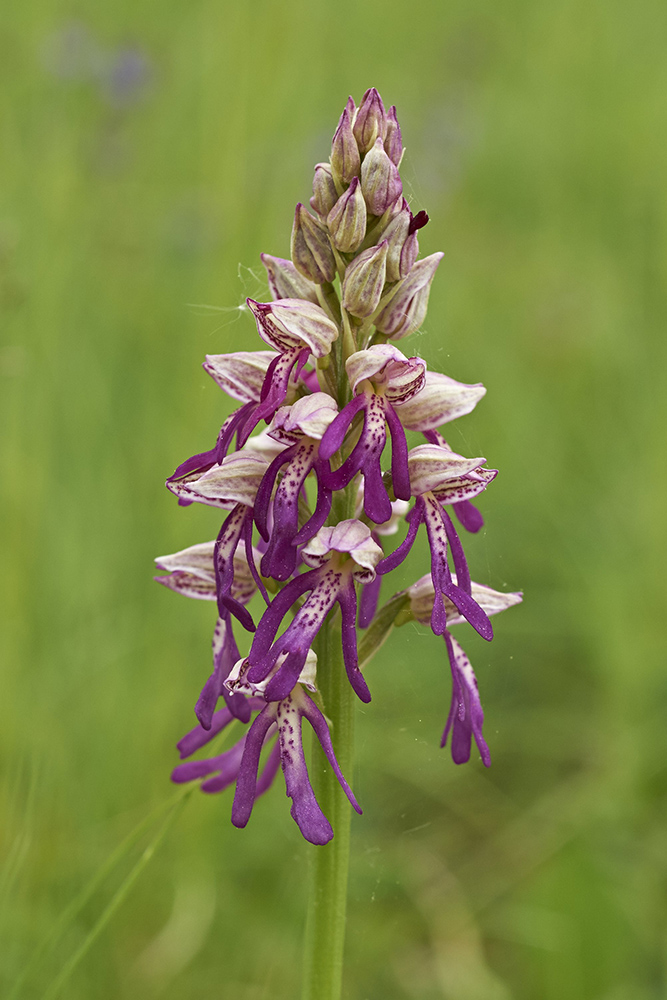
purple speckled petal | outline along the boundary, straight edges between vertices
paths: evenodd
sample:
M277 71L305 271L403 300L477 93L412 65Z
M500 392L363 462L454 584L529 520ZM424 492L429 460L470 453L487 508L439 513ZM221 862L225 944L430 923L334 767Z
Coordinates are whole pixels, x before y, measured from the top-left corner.
M226 706L214 714L211 721L210 728L207 729L200 724L186 734L177 744L181 759L187 758L211 740L235 718Z
M379 457L369 456L369 460L364 465L362 472L364 479L364 511L368 518L376 524L381 524L390 520L392 513L391 502L383 480Z
M278 703L278 714L281 764L285 779L287 795L292 799L291 814L305 839L317 846L327 843L333 838L333 829L318 804L311 786L302 745L301 726L301 715L290 697Z
M319 454L322 459L330 459L341 447L348 429L355 415L366 405L367 397L364 393L360 393L352 399L334 419L325 432L320 443Z
M392 483L395 496L399 499L408 501L411 497L410 480L408 465L408 452L406 436L401 422L391 403L385 400L385 415L390 430L392 443Z
M417 498L415 505L411 511L407 514L408 528L408 533L402 543L389 555L382 560L376 568L376 574L382 575L393 570L402 563L409 553L415 540L418 529L424 518L423 510L424 504L422 498Z
M376 612L378 603L382 580L382 578L377 572L374 580L369 583L362 586L359 604L358 624L359 628L365 629L369 626Z
M319 569L315 569L298 576L287 584L275 597L264 613L258 625L248 657L250 664L256 664L269 651L282 620L294 603L308 590L313 589L320 578L321 574ZM262 680L263 676L248 676L252 683Z
M256 795L257 774L261 752L266 737L276 718L276 705L269 704L261 711L252 724L246 736L245 746L237 777L236 790L232 810L232 824L240 828L245 827L252 811Z
M279 741L276 741L269 754L262 770L256 783L255 792L255 800L267 791L273 782L280 766L280 746ZM265 743L272 735L269 730L265 739Z
M305 664L309 647L308 640L304 638L303 645L290 650L280 667L267 685L265 691L265 699L272 702L281 701L289 696L297 682ZM275 652L277 657L282 650L277 647L282 647L282 639L279 639L276 644Z
M180 465L165 482L169 483L195 473L203 473L216 464L221 464L227 453L235 432L241 427L256 404L251 402L239 408L226 419L222 426L213 449L193 456ZM191 502L181 497L178 502L188 506Z
M467 562L463 548L457 533L451 519L445 510L442 510L443 521L450 546L456 574L458 586L469 595L471 595L471 580Z
M212 644L213 650L214 669L204 686L195 707L195 714L204 730L210 729L213 716L220 696L224 697L225 702L232 715L246 724L250 719L251 709L248 701L244 696L230 693L223 684L234 665L240 657L228 613L226 615L218 619L214 632Z
M476 601L453 583L449 582L443 588L443 592L478 633L487 641L491 641L493 637L493 627L486 613Z
M340 784L356 812L361 815L362 810L341 771L334 750L328 726L325 717L309 696L303 692L299 699L299 708L302 714L308 721L315 732L329 762Z
M313 514L299 531L293 540L292 545L298 546L306 543L313 538L325 523L330 513L332 502L332 491L322 482L323 478L330 470L328 462L318 461L313 465L318 479L318 490L316 506Z
M262 571L265 576L269 576L279 581L286 581L295 570L297 554L293 543L298 531L299 496L305 480L313 465L317 455L317 445L315 441L305 439L291 449L291 458L275 494L273 502L273 526L267 551L262 560Z
M482 733L484 716L479 697L477 682L471 665L465 652L447 631L444 636L447 646L453 681L452 701L447 722L440 745L445 746L449 732L452 731L451 751L454 762L458 764L470 760L471 740L473 736L485 766L490 766L490 753Z
M250 434L261 420L270 421L279 407L285 402L291 376L296 381L307 361L310 353L308 348L295 347L288 350L277 358L268 369L262 392L262 399L244 425L240 440L241 445L246 442Z
M469 501L462 501L452 505L453 512L465 530L471 533L477 533L485 523L482 515L478 508Z
M255 563L252 541L252 536L253 522L252 511L249 511L248 515L245 519L242 532L244 540L246 557L247 562L251 575L267 605L271 602L270 601L266 588L260 576Z
M246 515L249 509L239 502L232 510L223 523L217 537L214 549L214 564L218 599L219 605L222 596L230 593L234 574L234 554L240 539ZM224 617L222 606L219 613Z
M215 778L201 786L203 791L220 791L231 784L236 780L246 738L245 734L232 748L213 758L193 761L178 765L172 772L171 779L174 783L184 783L201 778L218 771L221 773ZM216 787L210 787L212 783Z
M348 585L340 590L337 597L341 611L342 645L345 665L348 678L353 689L363 703L368 703L371 699L371 695L366 682L359 668L356 632L357 602L354 584L350 576Z
M271 505L271 497L276 477L281 467L291 460L299 445L295 445L278 454L270 464L262 479L256 497L254 506L255 522L262 537L265 541L269 541L268 516Z

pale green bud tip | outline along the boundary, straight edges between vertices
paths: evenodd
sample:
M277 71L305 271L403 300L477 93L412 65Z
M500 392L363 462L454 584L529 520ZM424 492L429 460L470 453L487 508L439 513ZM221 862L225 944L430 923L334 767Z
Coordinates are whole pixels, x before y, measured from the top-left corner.
M387 241L383 241L379 246L372 247L358 255L347 268L342 289L342 304L355 317L364 318L370 317L379 304L386 278L386 262L388 246Z
M327 225L333 242L337 249L343 252L351 252L357 249L362 243L366 232L367 214L366 205L359 184L359 179L355 177L346 192L339 198L327 216Z
M320 223L299 203L296 208L291 241L291 255L295 268L307 279L317 284L333 281L336 273L335 259L328 235Z

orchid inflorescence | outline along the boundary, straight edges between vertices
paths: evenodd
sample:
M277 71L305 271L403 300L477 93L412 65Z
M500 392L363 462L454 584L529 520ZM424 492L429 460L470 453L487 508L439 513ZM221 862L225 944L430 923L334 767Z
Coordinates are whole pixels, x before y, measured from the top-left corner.
M445 641L452 677L452 700L441 743L450 739L454 762L468 761L473 737L486 766L491 762L482 731L483 714L473 669L449 627L465 620L487 641L494 634L488 617L522 600L519 593L501 593L473 582L450 511L468 532L479 532L483 518L472 502L497 476L482 457L465 458L452 450L437 429L471 411L486 391L481 384L467 385L428 369L421 357L403 355L395 343L421 327L441 252L418 260L418 231L429 221L425 211L413 215L403 194L399 168L404 148L394 106L387 112L375 88L367 91L358 109L350 97L334 134L330 162L316 165L310 213L301 203L296 207L289 260L262 254L272 301L247 301L267 350L208 356L203 367L227 394L242 404L224 422L212 449L184 461L166 483L182 505L198 502L228 511L216 539L156 560L166 574L155 579L180 594L217 603L218 618L213 637L213 671L194 706L199 725L177 744L182 758L190 757L235 719L247 727L239 742L216 757L180 764L171 776L178 783L204 777L201 790L215 793L235 783L232 823L245 827L256 800L282 767L292 814L305 838L316 845L328 842L334 834L311 789L301 738L302 719L309 722L353 808L361 811L337 763L317 681L316 638L325 623L336 622L348 680L358 698L367 703L372 697L362 670L395 626L413 620L427 625ZM405 559L423 523L431 550L431 572L378 608L381 578ZM381 538L397 532L403 518L408 525L405 540L387 556ZM234 634L232 621L253 635L248 654L241 657ZM267 606L256 624L246 605L258 591ZM422 433L426 442L408 450L406 431ZM391 440L391 470L381 468L388 430Z

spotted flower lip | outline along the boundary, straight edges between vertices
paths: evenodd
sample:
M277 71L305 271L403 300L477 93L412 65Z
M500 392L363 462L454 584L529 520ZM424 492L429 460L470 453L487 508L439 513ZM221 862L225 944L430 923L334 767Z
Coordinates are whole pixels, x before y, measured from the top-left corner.
M307 565L314 567L322 566L333 552L350 555L356 564L356 568L351 572L356 582L369 583L375 578L375 568L383 555L382 550L372 538L371 528L355 518L340 522L334 526L321 528L317 535L302 549L302 556Z
M332 343L339 337L339 328L327 315L323 309L312 302L300 299L286 298L269 303L260 303L248 298L247 303L256 319L259 334L270 346L281 352L297 348L302 349L307 348L317 358L324 357L330 352Z
M297 684L287 696L266 705L255 719L246 736L236 782L236 790L232 811L232 823L238 827L244 827L248 822L262 778L257 782L257 773L262 747L277 727L280 765L284 774L287 795L292 799L291 814L305 839L318 846L327 843L334 837L332 827L317 802L311 786L302 745L301 727L303 718L307 719L315 733L338 781L355 811L361 814L361 809L343 775L336 759L327 723L322 713L302 687Z
M426 363L418 357L407 357L391 344L375 345L351 355L346 362L346 370L353 392L357 391L365 380L371 381L375 389L379 391L394 405L403 404L417 396L423 390L426 376Z
M278 356L272 351L255 351L253 352L239 352L217 355L207 355L203 367L224 392L243 403L259 402L262 388L267 371L271 363Z
M471 412L486 392L486 388L480 383L469 385L458 382L445 375L428 370L425 374L425 383L419 395L398 403L400 407L399 413L402 424L407 430L418 431L432 430Z
M295 444L303 435L313 439L320 440L329 425L338 413L337 404L331 396L320 391L298 399L292 405L279 407L267 432L272 438L285 445Z

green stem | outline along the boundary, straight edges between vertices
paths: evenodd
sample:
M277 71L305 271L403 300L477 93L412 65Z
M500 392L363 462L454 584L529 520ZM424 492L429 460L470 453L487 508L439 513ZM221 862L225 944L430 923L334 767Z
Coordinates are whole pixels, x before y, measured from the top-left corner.
M334 839L325 846L312 848L310 893L306 925L303 1000L340 1000L341 995L350 845L350 829L351 807L327 761L316 737L314 737L311 761L311 778L316 797L334 830ZM351 783L353 775L354 694L344 672L339 615L321 630L318 643L318 683L327 716L332 724L332 737L335 753L343 773Z
M334 830L333 840L327 845L311 848L310 887L306 926L302 1000L340 1000L341 995L350 845L351 806L328 763L317 739L313 733L311 764L311 780L316 797ZM334 752L344 775L350 784L353 780L355 695L347 679L343 660L340 615L335 613L320 631L316 646L318 658L317 678L324 711L330 723ZM353 516L356 488L353 483L345 489L334 495L330 522L334 524Z

